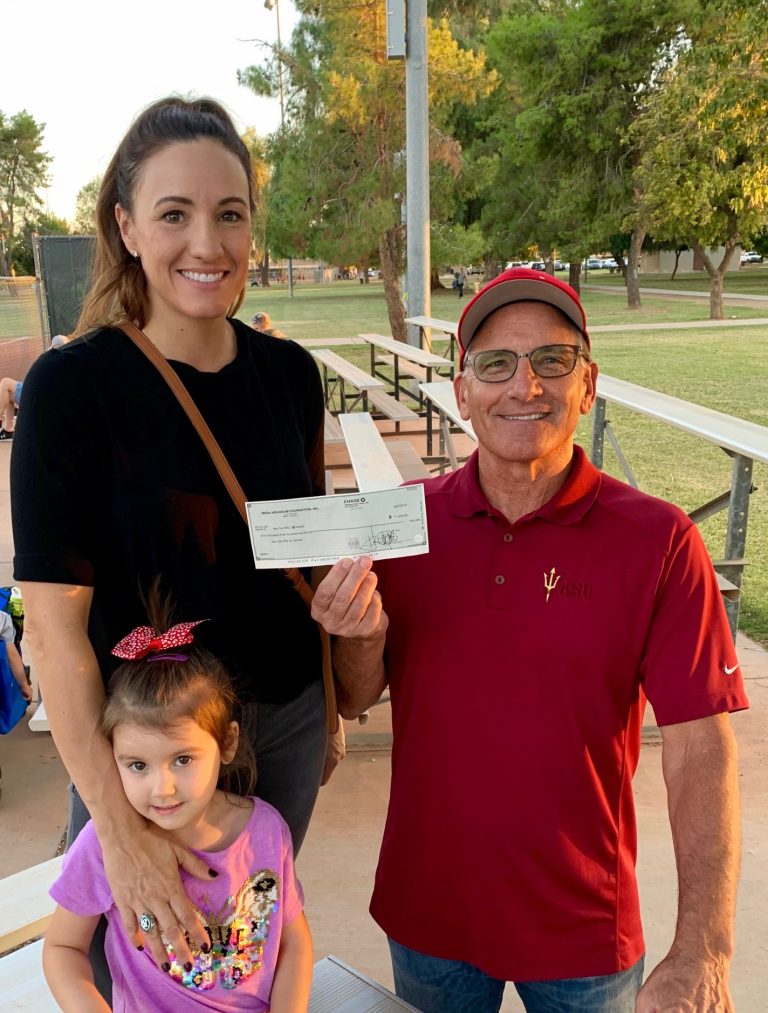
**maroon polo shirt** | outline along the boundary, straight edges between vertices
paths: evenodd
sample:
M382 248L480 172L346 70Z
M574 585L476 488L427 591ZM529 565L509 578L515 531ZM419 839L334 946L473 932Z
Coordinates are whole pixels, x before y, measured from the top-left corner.
M714 571L695 525L677 507L646 495L597 471L577 447L567 481L549 503L511 525L489 505L478 484L477 454L461 470L425 483L431 552L377 564L384 606L390 618L386 656L393 710L392 789L370 912L385 932L401 944L432 956L470 962L500 980L534 980L611 974L633 965L644 951L635 875L636 827L631 781L638 760L645 693L660 724L678 723L748 706Z

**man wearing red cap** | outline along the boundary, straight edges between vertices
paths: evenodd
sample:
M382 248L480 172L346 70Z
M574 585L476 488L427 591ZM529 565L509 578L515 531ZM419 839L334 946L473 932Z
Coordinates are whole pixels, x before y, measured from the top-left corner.
M573 440L578 421L593 405L597 375L582 305L572 288L542 272L512 268L490 283L465 307L458 329L462 370L455 383L458 406L477 434L478 448L462 469L425 483L431 553L382 562L371 572L369 559L338 562L318 590L313 613L335 635L341 711L351 717L376 700L388 682L393 714L392 790L370 911L389 937L397 992L424 1013L490 1013L499 1009L505 981L513 981L529 1013L640 1013L733 1010L728 988L739 845L735 748L728 713L748 705L712 565L695 526L680 510L598 472ZM644 948L635 875L636 827L631 781L639 756L645 697L651 701L663 735L663 763L679 879L678 924L672 948L642 986Z

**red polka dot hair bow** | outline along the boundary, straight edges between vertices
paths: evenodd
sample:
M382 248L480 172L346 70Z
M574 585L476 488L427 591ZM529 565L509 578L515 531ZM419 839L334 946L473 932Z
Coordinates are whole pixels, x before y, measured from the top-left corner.
M192 643L194 639L192 632L193 628L206 620L200 620L194 622L178 623L162 634L148 626L139 627L124 638L113 648L112 654L120 658L128 660L138 660L154 652L164 651L187 644Z

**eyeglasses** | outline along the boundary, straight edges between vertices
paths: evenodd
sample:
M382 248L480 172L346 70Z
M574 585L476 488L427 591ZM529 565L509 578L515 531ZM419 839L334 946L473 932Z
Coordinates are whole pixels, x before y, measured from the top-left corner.
M520 353L510 350L491 350L478 352L465 358L465 365L471 367L478 380L491 383L506 382L514 376L520 359L528 359L535 374L543 378L553 378L566 376L573 372L579 355L589 362L589 355L582 351L582 345L554 344L539 347L528 353Z

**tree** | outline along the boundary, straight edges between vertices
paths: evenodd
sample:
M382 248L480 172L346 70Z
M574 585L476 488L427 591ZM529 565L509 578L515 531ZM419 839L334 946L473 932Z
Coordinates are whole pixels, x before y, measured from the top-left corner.
M76 199L76 208L73 229L74 234L83 235L95 235L97 230L96 211L98 196L103 176L99 175L94 177L79 190Z
M269 286L269 254L267 228L267 190L270 174L270 168L267 155L267 148L265 140L257 134L254 128L249 127L241 137L250 154L252 174L252 183L255 205L252 215L253 252L256 262L260 265L261 285Z
M33 236L68 235L70 230L67 221L54 215L46 213L41 213L32 219L24 221L23 225L17 232L14 242L12 261L15 272L19 275L30 276L35 274L33 243Z
M578 286L578 263L593 248L604 248L612 234L618 233L633 205L633 167L621 132L636 117L641 97L653 88L658 69L669 58L690 0L518 0L488 33L488 58L504 81L492 114L493 135L499 155L497 175L485 195L484 225L495 249L519 249L536 242L544 254L555 249L572 263L571 282ZM639 222L631 241L626 273L629 307L640 306L636 267L643 236Z
M247 68L238 78L258 93L277 90L276 58L282 61L286 87L286 126L272 141L275 159L269 199L270 243L277 240L286 252L309 251L337 263L379 260L392 333L398 340L406 340L401 284L404 261L404 227L401 220L401 199L405 189L405 168L402 153L405 141L404 64L386 60L385 7L383 0L364 0L351 6L334 0L301 0L296 5L302 16L288 48L264 67ZM431 132L429 157L438 162L452 158L450 138L446 131L448 110L457 101L470 103L493 88L496 80L488 73L483 56L458 47L445 21L428 24Z
M41 148L43 137L44 124L37 124L28 112L22 111L9 118L0 111L0 275L10 275L11 259L18 223L33 214L42 204L38 190L47 184L47 172L51 159Z
M639 155L636 175L637 206L632 218L650 228L658 239L682 239L692 248L710 277L710 317L722 320L725 273L738 245L758 235L768 224L768 50L768 0L701 0L701 8L692 23L688 42L664 76L661 87L650 96L641 115L628 131L628 139ZM721 244L724 252L717 264L713 251Z

